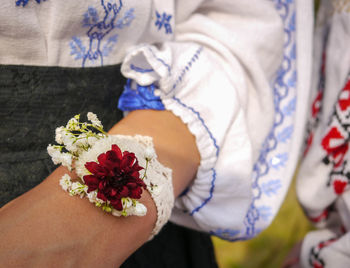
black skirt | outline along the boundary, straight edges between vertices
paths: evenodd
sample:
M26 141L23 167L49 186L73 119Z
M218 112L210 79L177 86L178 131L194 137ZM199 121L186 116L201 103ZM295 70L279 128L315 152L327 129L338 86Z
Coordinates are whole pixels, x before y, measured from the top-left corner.
M117 109L118 98L122 92L125 80L120 73L120 66L110 66L94 68L72 68L50 67L16 66L0 66L0 190L0 207L37 185L51 173L55 168L46 151L47 144L54 142L55 128L64 124L73 116L78 113L85 116L88 111L96 113L106 129L110 128L123 117L122 112ZM194 268L217 267L210 236L206 234L168 223L158 235L151 241L146 243L130 257L126 261L121 267L159 267Z

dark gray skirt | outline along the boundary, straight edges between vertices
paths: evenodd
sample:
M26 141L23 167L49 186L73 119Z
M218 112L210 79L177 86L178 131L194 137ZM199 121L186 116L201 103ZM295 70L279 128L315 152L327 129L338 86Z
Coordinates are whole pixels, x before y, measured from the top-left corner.
M79 113L85 116L88 111L96 113L104 125L105 129L109 129L122 118L122 112L117 109L118 98L122 92L125 80L120 73L120 66L110 66L95 68L71 68L20 66L0 66L0 188L0 207L37 185L51 173L55 168L47 154L46 149L47 145L54 142L55 128L66 123L72 116ZM168 223L157 237L137 250L121 267L159 267L194 268L217 267L211 241L209 235Z

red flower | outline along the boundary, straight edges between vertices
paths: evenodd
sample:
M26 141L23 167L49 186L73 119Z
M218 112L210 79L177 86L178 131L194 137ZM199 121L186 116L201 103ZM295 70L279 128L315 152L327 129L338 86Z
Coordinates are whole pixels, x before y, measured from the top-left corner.
M120 148L116 145L112 145L112 149L98 156L98 162L87 162L85 165L86 169L91 172L91 175L85 175L83 178L88 188L88 192L98 189L97 197L105 201L109 201L114 208L119 211L123 210L121 199L123 197L129 197L135 199L140 199L142 192L142 188L146 189L146 185L140 177L139 171L143 169L142 167L138 165L138 161L134 154L127 151L121 152Z

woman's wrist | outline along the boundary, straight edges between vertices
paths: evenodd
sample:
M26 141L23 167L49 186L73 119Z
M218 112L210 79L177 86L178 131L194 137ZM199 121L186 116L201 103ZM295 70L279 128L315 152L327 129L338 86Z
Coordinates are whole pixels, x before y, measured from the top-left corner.
M130 113L110 130L108 134L136 135L135 134L148 136L152 136L159 162L173 170L173 177L174 193L176 197L183 191L194 178L200 161L200 156L196 144L195 138L189 131L186 125L175 115L168 111L137 110Z

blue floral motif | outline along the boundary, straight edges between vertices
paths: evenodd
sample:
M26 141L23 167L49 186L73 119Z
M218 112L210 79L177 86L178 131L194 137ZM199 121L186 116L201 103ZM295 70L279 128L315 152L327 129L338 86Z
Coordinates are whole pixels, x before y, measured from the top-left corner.
M170 22L172 15L166 14L164 11L162 15L157 10L156 12L156 19L155 26L159 27L158 28L158 31L162 29L164 27L166 35L167 34L172 34L172 28Z
M290 100L288 104L285 107L284 106L282 110L284 115L289 116L290 116L295 112L296 108L296 98L292 98L294 99Z
M285 167L285 165L288 160L288 153L284 153L280 154L276 154L278 155L272 157L269 162L270 167L275 168L273 169L279 170L280 167Z
M287 84L289 87L296 87L297 75L296 71L294 71L291 77L288 79Z
M132 9L127 10L122 18L117 21L116 26L117 28L122 29L126 27L129 27L131 23L135 18L134 12L134 8L130 8Z
M74 59L77 60L83 59L85 54L86 47L85 47L80 39L76 37L73 37L72 40L69 45L70 45L71 51L71 55L74 55Z
M293 44L292 48L289 55L291 59L295 60L296 58L296 44Z
M278 191L282 186L281 180L279 179L275 179L277 180L271 180L265 183L262 183L261 188L262 192L266 195L270 197L270 196L277 195Z
M104 56L108 56L111 51L112 51L118 40L118 34L114 34L116 35L110 36L107 40L107 41L104 45L102 49L102 55Z
M84 17L82 23L84 28L85 27L89 27L89 28L96 24L99 20L99 16L97 10L93 7L88 7L88 11L83 15Z
M258 207L257 209L259 212L261 218L265 221L269 221L273 215L272 210L273 209L269 206L260 206L262 207Z
M156 88L154 84L147 86L142 86L137 84L135 89L132 88L131 85L132 80L128 79L123 92L119 99L118 108L123 111L131 111L141 109L166 110L159 96L155 96L154 92Z
M70 42L71 54L75 60L82 60L82 67L90 66L103 65L103 59L111 53L118 41L118 34L116 33L112 34L115 29L122 29L129 26L135 17L133 7L125 12L124 16L116 21L118 15L123 7L122 0L117 1L119 4L112 0L101 0L101 7L103 8L104 14L103 18L100 18L98 11L95 7L89 7L87 11L83 14L82 27L88 28L86 34L90 42L85 46L83 41L78 37L74 36Z
M221 238L227 240L231 240L235 239L240 232L240 230L224 229L218 229L214 231L210 231L210 234Z
M18 6L22 5L23 7L27 5L29 1L30 0L18 0L15 2L16 6ZM41 3L41 0L34 0L39 4ZM47 0L42 0L42 1L46 1Z
M294 128L293 128L292 124L291 126L289 126L285 128L279 133L277 135L277 139L279 142L283 142L284 143L288 141L291 137L293 133Z
M257 207L256 202L261 199L263 193L259 182L261 178L269 174L270 166L267 162L268 156L278 148L280 140L289 141L293 131L293 126L290 126L278 133L285 120L285 115L282 110L282 104L284 99L290 95L296 95L295 90L297 75L295 71L295 61L296 57L295 40L295 0L271 0L280 16L284 25L284 36L285 40L284 47L284 56L282 64L279 69L275 81L273 81L274 99L275 114L274 123L270 133L263 144L259 157L253 168L252 186L253 190L253 198L249 209L244 220L245 230L241 232L242 235L235 240L244 240L252 238L262 230L258 224L260 219L265 221L273 215L272 208L264 207ZM289 78L292 73L292 79Z

